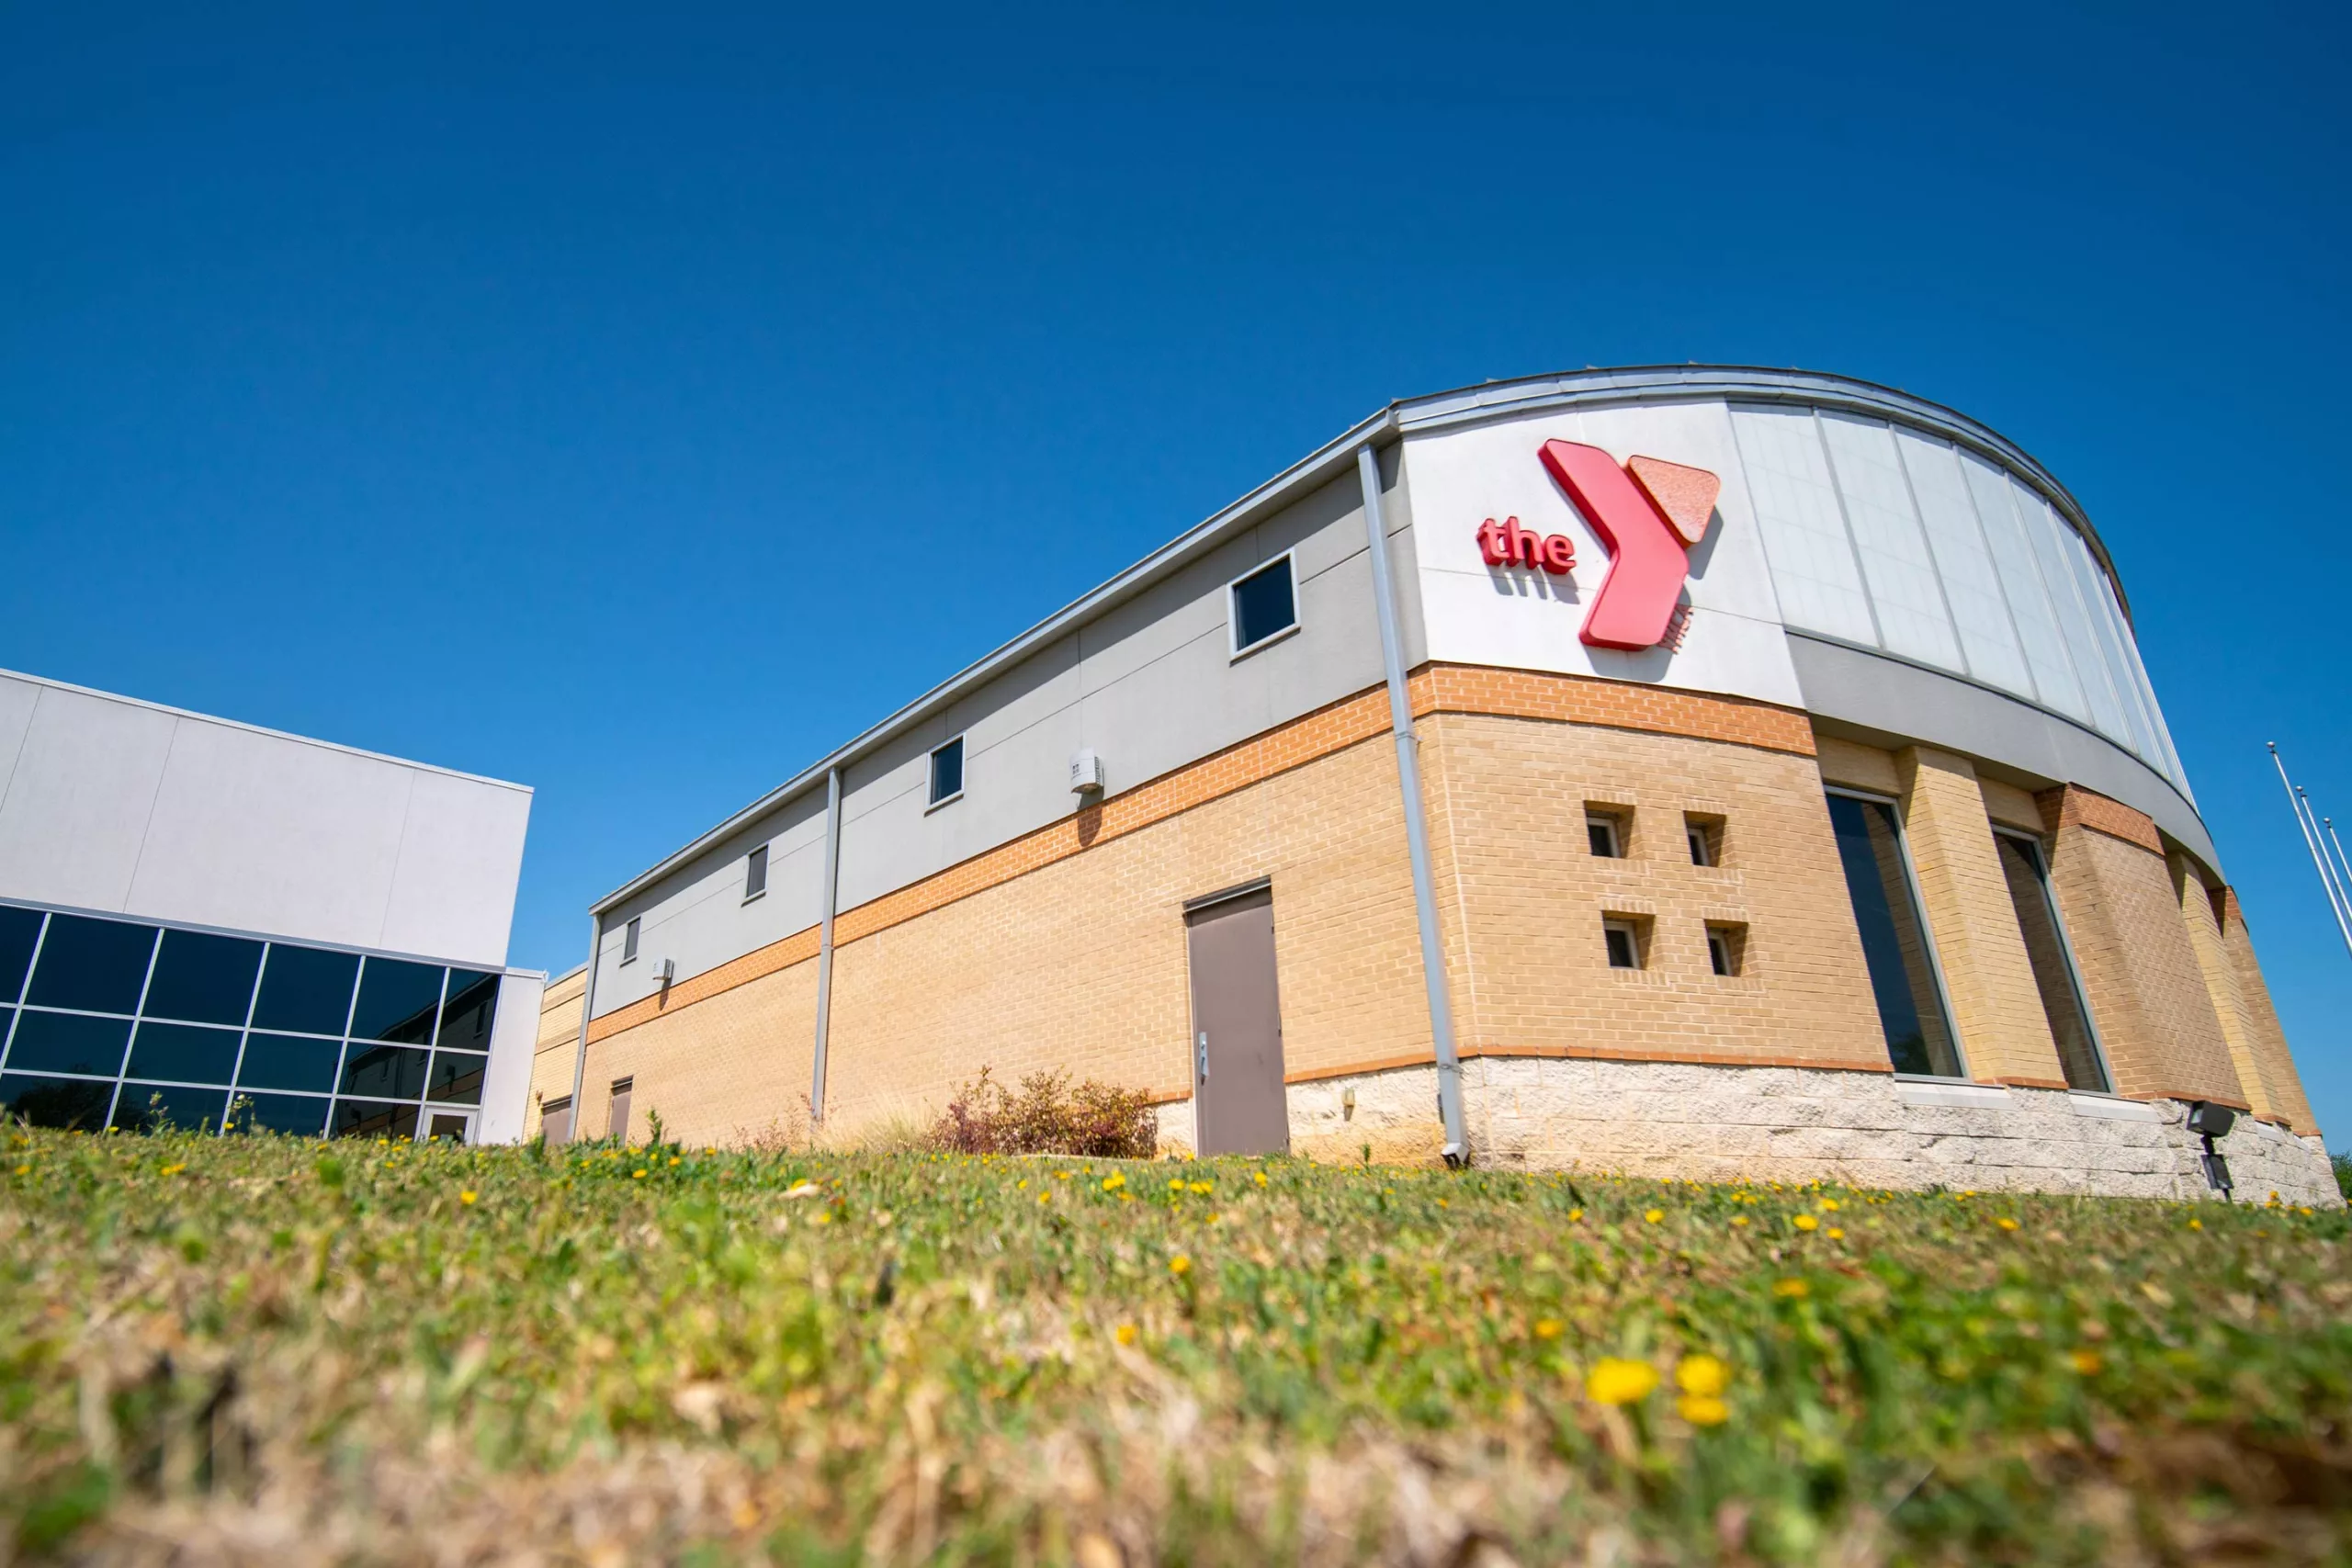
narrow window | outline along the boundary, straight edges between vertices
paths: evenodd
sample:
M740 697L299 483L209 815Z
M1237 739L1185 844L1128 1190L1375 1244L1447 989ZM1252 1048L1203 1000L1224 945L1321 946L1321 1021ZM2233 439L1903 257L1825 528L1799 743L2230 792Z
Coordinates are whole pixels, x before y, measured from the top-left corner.
M1639 922L1628 918L1608 918L1603 920L1604 942L1610 966L1618 969L1638 970L1643 967L1645 943Z
M626 1142L633 1088L633 1076L616 1079L612 1081L607 1136L621 1142Z
M1621 818L1611 813L1588 812L1588 835L1590 852L1597 858L1623 859L1624 839Z
M542 1108L542 1141L550 1145L564 1145L571 1140L572 1129L571 1099L569 1095L544 1101Z
M931 752L929 804L935 807L961 795L964 786L964 739L960 736Z
M1723 864L1724 835L1724 818L1686 813L1686 839L1692 865L1702 867L1714 867Z
M620 962L625 964L635 961L639 954L641 926L641 918L633 918L628 921L625 929L623 951Z
M1736 977L1743 972L1747 928L1739 923L1709 923L1706 928L1706 938L1712 972L1718 976Z
M745 901L759 897L766 892L767 881L769 848L763 845L752 851L748 856L744 897Z
M1229 590L1232 651L1236 657L1297 626L1297 619L1291 556L1284 555L1232 583Z
M1959 1077L1965 1074L1943 998L1930 934L1918 903L1897 819L1888 801L1839 794L1829 795L1828 805L1840 859L1865 957L1867 970L1892 1062L1897 1073Z
M1996 842L2037 987L2069 1089L2108 1093L2111 1086L2050 883L2039 841L2029 837L1996 831Z

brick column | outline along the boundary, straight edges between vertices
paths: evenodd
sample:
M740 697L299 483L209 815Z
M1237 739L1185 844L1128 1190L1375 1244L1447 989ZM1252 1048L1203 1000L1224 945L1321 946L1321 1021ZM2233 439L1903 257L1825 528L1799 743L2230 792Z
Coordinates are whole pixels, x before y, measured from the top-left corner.
M1964 758L1924 748L1907 748L1895 754L1908 844L1970 1074L1980 1080L2064 1089L2064 1078L1973 767Z
M2243 1096L2256 1116L2277 1121L2278 1115L2254 1052L2254 1025L2243 999L2237 972L2225 949L2215 909L2199 874L2185 853L2174 848L2166 857L2184 928L2209 996Z
M2317 1134L2318 1130L2252 945L2250 934L2233 890L2224 886L2213 895L2212 900L2223 948L2236 977L2239 995L2249 1024L2254 1061L2272 1107L2270 1113L2298 1134Z
M2111 799L2071 784L2038 795L2052 843L2050 866L2052 884L2119 1094L2142 1099L2207 1100L2247 1109L2221 1026L2183 919L2160 836L2152 819Z

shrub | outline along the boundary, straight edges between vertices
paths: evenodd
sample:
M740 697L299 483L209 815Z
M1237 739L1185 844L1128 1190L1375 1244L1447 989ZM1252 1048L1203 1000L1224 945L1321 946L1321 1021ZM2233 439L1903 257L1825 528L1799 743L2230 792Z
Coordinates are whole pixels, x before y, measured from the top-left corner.
M1024 1078L1016 1093L992 1078L991 1069L984 1066L977 1078L961 1088L931 1131L931 1145L944 1151L967 1154L1055 1154L1103 1158L1149 1158L1157 1150L1157 1117L1146 1094L1090 1079L1072 1085L1067 1071L1039 1072Z
M2340 1192L2348 1201L2352 1201L2352 1152L2340 1152L2331 1155L2331 1162Z

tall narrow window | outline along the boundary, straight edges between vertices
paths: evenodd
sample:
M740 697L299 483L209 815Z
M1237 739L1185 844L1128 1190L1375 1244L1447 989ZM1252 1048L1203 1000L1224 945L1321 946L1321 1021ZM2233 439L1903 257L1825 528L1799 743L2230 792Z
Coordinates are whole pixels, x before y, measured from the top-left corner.
M626 924L621 964L628 964L635 961L639 954L641 928L641 918L632 918Z
M748 856L744 897L746 901L761 897L766 891L769 851L767 846L763 845L752 851Z
M964 738L958 737L931 752L929 805L936 806L959 796L964 790Z
M1918 903L1894 811L1884 800L1832 794L1827 801L1844 875L1859 929L1871 987L1893 1065L1898 1073L1959 1077L1965 1074L1936 971L1930 935Z
M1233 582L1229 588L1230 604L1231 649L1235 658L1291 630L1298 625L1291 556L1284 555Z
M2111 1086L2037 840L1998 831L1995 840L2042 1004L2069 1089L2108 1093Z
M633 1075L613 1080L611 1084L607 1137L625 1144L627 1140L633 1089Z

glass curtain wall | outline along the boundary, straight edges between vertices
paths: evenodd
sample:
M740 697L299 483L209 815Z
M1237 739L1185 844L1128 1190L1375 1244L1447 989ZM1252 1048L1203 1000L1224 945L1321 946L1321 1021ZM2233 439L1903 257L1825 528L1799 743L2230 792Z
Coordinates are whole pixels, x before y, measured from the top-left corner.
M0 1115L49 1126L119 1130L257 1128L310 1135L412 1137L436 1106L458 1113L480 1105L500 974L0 904Z
M2135 755L2187 795L2189 791L2112 585L2081 537L2032 487L1991 462L1930 434L1868 418L1801 408L1733 405L1731 419L1785 624L1964 676L2037 704L2089 727Z
M2005 876L2065 1080L2070 1089L2105 1093L2112 1088L2081 987L2071 951L2048 880L2046 865L2037 840L1998 831L1995 836Z
M1939 979L1928 930L1917 899L1897 819L1890 804L1879 799L1831 794L1828 805L1841 864L1862 944L1869 977L1892 1063L1898 1073L1958 1078L1966 1075Z

